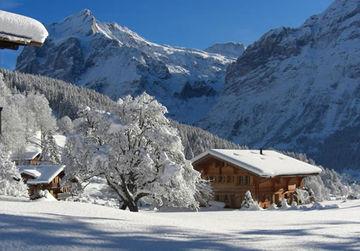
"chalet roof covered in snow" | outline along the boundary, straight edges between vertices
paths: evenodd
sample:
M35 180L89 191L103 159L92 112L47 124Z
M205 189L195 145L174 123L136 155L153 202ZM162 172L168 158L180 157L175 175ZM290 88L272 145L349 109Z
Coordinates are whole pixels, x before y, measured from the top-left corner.
M23 166L19 166L19 172L23 174L27 174L33 177L35 179L29 179L26 183L32 185L41 184L48 184L58 175L63 171L65 166L63 165L25 165Z
M34 169L25 169L20 173L25 174L26 174L34 178L37 178L41 176L41 173L38 171Z
M17 49L19 45L28 45L41 46L44 42L48 35L47 31L43 24L36 20L29 17L24 16L0 10L0 48L4 48Z
M30 145L28 147L27 145L24 151L15 153L11 155L11 160L13 161L20 160L27 161L35 159L38 155L42 153L40 146L38 147Z
M322 170L318 167L296 159L272 150L263 150L261 155L259 150L235 150L215 149L211 149L195 157L192 161L194 163L210 155L214 157L228 162L236 166L244 169L263 177L286 176L319 174Z

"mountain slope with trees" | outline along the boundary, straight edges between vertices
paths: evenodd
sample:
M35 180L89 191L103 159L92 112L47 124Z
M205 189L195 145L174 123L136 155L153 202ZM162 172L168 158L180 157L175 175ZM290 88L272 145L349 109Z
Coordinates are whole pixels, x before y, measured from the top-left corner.
M87 106L101 110L112 111L116 108L116 102L112 100L108 97L86 88L79 87L63 81L41 76L16 72L0 69L0 72L3 76L4 83L15 92L24 93L38 92L46 97L53 112L57 118L61 118L67 116L72 119L77 118L77 112ZM239 146L226 140L220 138L199 128L185 125L173 121L174 125L179 129L181 138L185 148L186 157L190 159L204 151L210 148L238 148Z

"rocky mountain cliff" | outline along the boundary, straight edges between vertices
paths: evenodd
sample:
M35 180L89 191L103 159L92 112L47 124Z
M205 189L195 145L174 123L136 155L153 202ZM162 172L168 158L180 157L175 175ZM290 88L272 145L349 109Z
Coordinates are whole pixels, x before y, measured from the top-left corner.
M18 58L16 69L25 73L39 74L72 82L98 91L115 99L128 94L135 95L145 91L154 96L169 108L171 117L183 122L192 123L207 112L215 102L223 87L225 71L228 64L236 60L231 57L199 50L173 47L149 42L134 32L123 26L113 23L104 23L97 20L89 10L84 10L79 13L68 17L60 22L51 24L47 27L50 35L45 44L42 48L25 48Z
M245 46L241 43L227 42L229 43L217 43L205 49L205 51L211 53L215 53L228 57L237 59L239 57L243 54L245 50Z
M333 168L360 168L360 26L360 0L336 0L324 13L311 17L300 28L281 28L270 31L249 47L237 61L228 67L224 91L207 118L201 121L200 126L230 140L253 147L272 147L306 153L320 163Z

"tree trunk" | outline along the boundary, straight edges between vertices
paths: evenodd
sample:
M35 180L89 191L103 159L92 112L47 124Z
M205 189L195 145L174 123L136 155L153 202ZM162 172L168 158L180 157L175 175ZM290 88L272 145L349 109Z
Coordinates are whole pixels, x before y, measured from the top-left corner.
M133 212L138 212L138 210L139 212L138 207L136 203L132 203L128 205L130 211Z
M120 209L125 210L126 210L127 207L132 212L138 212L139 210L137 205L137 201L142 197L145 195L141 194L135 198L132 197L126 184L125 179L123 176L120 176L122 181L121 187L119 187L115 185L108 179L107 180L108 185L116 192L123 203L120 207ZM122 192L118 191L118 189L120 190L121 188ZM125 196L121 195L124 194Z
M138 212L139 210L136 202L134 201L126 201L125 203L124 201L120 207L121 210L126 210L128 207L131 212Z
M128 206L129 205L125 202L123 202L120 207L121 210L126 210Z

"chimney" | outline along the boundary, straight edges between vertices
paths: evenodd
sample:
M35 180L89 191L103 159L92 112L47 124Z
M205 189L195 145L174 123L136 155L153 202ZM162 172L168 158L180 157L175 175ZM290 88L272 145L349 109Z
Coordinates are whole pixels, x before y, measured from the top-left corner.
M260 148L260 154L263 155L263 150L264 149Z
M1 113L3 109L3 107L0 107L0 137L2 134L2 114Z

